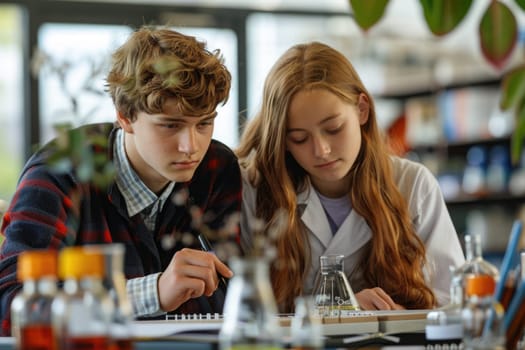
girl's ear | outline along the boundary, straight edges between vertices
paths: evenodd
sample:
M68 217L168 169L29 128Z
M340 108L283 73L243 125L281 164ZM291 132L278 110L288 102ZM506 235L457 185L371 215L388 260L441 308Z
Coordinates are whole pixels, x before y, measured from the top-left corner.
M127 118L119 111L117 111L117 120L120 126L125 132L129 133L133 133L133 129L131 121Z
M370 111L370 104L369 99L367 95L363 93L360 93L357 105L359 113L359 117L360 125L364 125L368 120Z

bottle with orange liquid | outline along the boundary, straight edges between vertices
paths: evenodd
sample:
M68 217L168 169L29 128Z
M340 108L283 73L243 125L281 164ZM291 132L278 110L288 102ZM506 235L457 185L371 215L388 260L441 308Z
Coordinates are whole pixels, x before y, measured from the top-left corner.
M462 310L463 336L463 343L466 350L495 349L504 349L505 341L505 337L503 325L504 310L501 304L494 299L494 294L496 283L492 275L471 275L466 278L465 291L467 298L464 306Z
M52 307L53 323L61 350L108 350L110 345L109 338L109 324L110 316L113 310L113 306L102 283L105 267L102 253L92 250L88 250L83 247L66 247L59 254L58 265L59 277L64 281L62 293L59 293L53 302Z
M462 312L468 300L471 296L467 294L466 287L467 280L474 276L487 276L493 281L499 281L499 272L497 268L483 257L481 235L477 234L468 234L464 236L466 259L465 263L457 268L451 267L450 303L441 308L431 311L427 314L426 337L430 340L454 342L461 340L463 338L464 328L462 322Z
M35 250L22 252L18 258L17 275L19 280L23 282L23 289L13 300L11 304L12 335L15 339L15 348L19 350L57 350L56 341L53 332L51 314L51 305L57 292L57 252L50 250Z
M483 257L482 250L483 250L482 245L481 235L477 234L469 234L464 237L465 244L466 260L464 264L452 272L451 289L451 303L462 307L468 297L465 290L466 286L466 280L469 276L476 275L487 275L492 277L497 282L499 279L499 272L497 268Z

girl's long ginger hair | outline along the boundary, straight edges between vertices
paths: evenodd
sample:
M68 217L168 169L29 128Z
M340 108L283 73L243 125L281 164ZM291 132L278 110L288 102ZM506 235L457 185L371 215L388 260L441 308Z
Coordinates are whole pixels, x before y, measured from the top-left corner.
M341 53L322 43L313 42L292 47L275 63L265 81L261 110L245 128L237 153L248 173L249 180L257 189L256 215L266 223L266 228L276 229L276 221L282 221L282 212L286 213L286 224L282 225L276 241L277 258L271 268L272 285L281 312L293 312L293 299L302 293L303 282L311 258L307 235L297 210L296 193L306 188L308 175L295 161L286 148L287 113L291 99L299 90L326 89L346 102L356 105L360 94L366 94L370 104L368 120L361 128L362 138L360 153L351 169L349 194L353 209L366 220L372 232L372 239L359 264L368 285L381 287L399 304L409 309L431 308L436 305L436 298L425 282L423 267L426 261L424 245L415 232L409 215L407 203L394 182L390 154L377 125L375 111L372 99L352 65Z

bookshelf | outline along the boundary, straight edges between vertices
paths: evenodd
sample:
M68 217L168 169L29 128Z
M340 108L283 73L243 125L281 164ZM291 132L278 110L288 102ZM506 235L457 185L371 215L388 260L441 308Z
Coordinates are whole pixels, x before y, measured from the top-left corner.
M510 164L510 141L514 126L514 118L511 112L502 112L499 108L500 79L489 79L482 81L472 81L441 87L400 94L380 94L375 97L376 103L395 101L403 106L399 112L399 118L404 118L405 129L403 141L407 150L403 156L422 163L434 173L440 184L451 216L460 238L466 233L481 233L484 237L484 251L497 261L504 251L512 223L524 211L525 199L525 157L521 164Z

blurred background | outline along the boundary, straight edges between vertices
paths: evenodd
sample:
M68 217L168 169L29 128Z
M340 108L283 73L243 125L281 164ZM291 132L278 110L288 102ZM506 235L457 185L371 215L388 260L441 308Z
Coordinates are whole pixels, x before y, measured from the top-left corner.
M458 234L479 233L483 235L485 255L497 262L505 248L513 219L524 216L525 192L525 157L517 164L510 164L509 141L515 126L513 114L499 110L500 83L503 74L524 60L525 14L510 1L503 1L515 11L519 27L519 44L503 69L497 70L490 66L481 55L477 31L481 15L491 0L475 0L466 18L451 34L437 38L428 29L418 0L391 0L381 21L366 33L355 24L348 0L189 0L81 1L13 0L0 2L0 198L7 202L11 199L23 164L36 148L54 137L53 125L64 121L76 125L99 121L114 121L115 115L111 101L103 88L110 53L125 40L133 29L143 24L167 25L205 41L211 49L220 49L234 78L229 102L219 110L214 137L235 149L244 122L257 110L266 73L279 55L293 44L316 40L324 42L342 51L353 62L376 101L380 126L390 138L393 149L399 154L426 164L439 180Z

